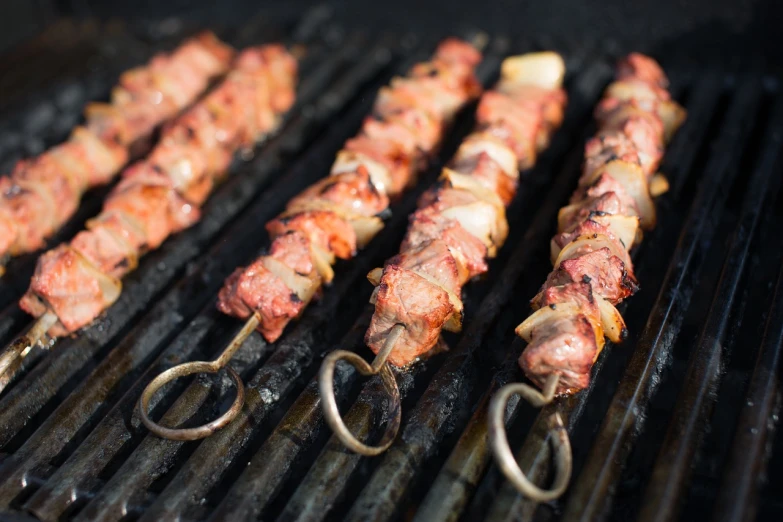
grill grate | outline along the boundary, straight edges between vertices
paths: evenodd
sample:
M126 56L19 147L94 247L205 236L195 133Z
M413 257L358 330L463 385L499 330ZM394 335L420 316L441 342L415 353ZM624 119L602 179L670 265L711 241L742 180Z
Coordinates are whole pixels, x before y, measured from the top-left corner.
M777 82L752 63L703 66L679 57L660 56L673 82L673 96L687 107L690 116L673 141L663 165L673 188L659 203L661 221L634 257L643 290L624 311L632 337L600 357L591 389L536 412L511 400L509 435L525 472L545 482L552 471L544 421L554 409L566 419L574 447L575 472L569 492L556 503L537 507L516 494L492 464L485 436L488 398L504 383L522 378L515 361L522 347L512 327L528 314L528 301L548 272L548 245L557 212L576 184L584 140L593 133L591 111L613 71L605 52L546 39L525 42L492 37L478 75L486 85L493 82L503 55L532 49L558 47L567 54L569 103L565 122L509 209L510 237L485 279L466 289L466 331L446 339L453 349L398 375L405 413L400 437L386 454L369 460L346 451L324 426L315 374L323 354L338 347L369 355L361 340L370 318L365 274L395 252L418 194L437 178L438 164L424 175L418 189L397 203L385 230L352 263L338 265L335 282L276 345L254 333L231 361L247 384L246 404L236 420L206 440L183 443L152 437L134 411L140 392L157 373L186 360L208 359L240 326L214 309L214 299L225 275L254 257L267 241L259 225L280 211L281 204L324 173L338 147L354 133L380 85L429 53L436 40L342 33L318 11L285 29L289 42L308 42L297 106L286 125L251 161L235 165L232 176L206 205L203 221L147 256L125 282L123 295L102 320L75 338L61 340L52 352L32 351L15 381L0 396L0 519L23 520L324 520L628 520L701 519L709 512L719 521L783 515L775 490L782 484L780 435L773 430L779 408L778 370L783 331L783 246L778 239L783 217L778 158L783 137L783 102ZM200 377L172 382L152 401L152 415L166 424L197 425L214 416L234 399L228 379ZM361 383L351 366L340 364L334 388L351 430L373 441L381 437L387 407L378 378ZM0 287L0 341L7 341L29 322L14 304L34 266L34 256L15 260ZM255 43L276 24L257 20L223 35L238 44ZM445 162L472 125L469 109L459 118L439 158ZM3 121L14 122L46 113L48 91ZM111 75L80 82L79 92L106 92ZM137 54L149 53L182 37L177 34L155 43L138 42ZM63 237L101 206L98 191ZM64 128L30 133L44 145L62 138ZM80 101L58 115L75 119ZM12 159L0 138L0 163Z

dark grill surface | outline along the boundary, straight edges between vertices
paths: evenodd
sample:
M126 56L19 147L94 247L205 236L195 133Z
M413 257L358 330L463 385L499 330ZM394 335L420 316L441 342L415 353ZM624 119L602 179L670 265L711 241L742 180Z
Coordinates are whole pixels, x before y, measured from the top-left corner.
M275 345L253 334L231 363L248 385L245 407L235 421L204 441L181 443L150 436L134 409L142 389L156 374L183 361L213 358L241 325L215 311L215 295L232 268L251 259L269 243L262 224L281 210L285 201L325 174L342 142L355 133L379 86L431 52L439 36L405 37L344 33L317 10L290 24L258 19L221 35L238 46L274 39L307 44L297 104L282 131L262 146L250 161L237 161L230 178L207 203L203 220L144 258L125 281L123 296L100 321L73 338L60 340L49 354L38 348L29 355L19 376L0 396L0 519L15 520L466 520L738 520L783 518L781 436L775 430L779 408L780 347L783 340L783 252L779 154L783 145L783 105L778 80L750 61L705 66L680 56L657 56L673 81L672 95L689 109L688 120L668 149L663 168L672 190L659 200L659 224L634 255L642 291L624 306L631 337L621 346L608 347L598 360L591 389L537 411L512 399L509 408L509 438L525 471L545 484L552 472L545 420L554 409L566 418L574 453L574 477L563 499L537 507L515 493L492 464L485 436L488 398L504 383L523 379L515 362L523 346L512 330L529 313L528 302L550 270L548 251L558 212L576 185L584 140L593 133L592 109L612 75L615 53L564 39L490 37L479 77L490 86L504 55L553 47L567 56L569 104L565 123L535 169L525 176L516 200L509 209L510 237L487 276L465 289L465 332L447 337L451 350L398 374L405 412L399 438L388 452L370 460L346 451L324 425L315 378L323 354L340 347L370 356L362 341L371 313L366 273L396 251L418 194L438 177L439 164L428 170L417 189L396 203L386 228L354 261L338 265L335 283ZM124 62L35 94L0 123L0 163L6 171L19 154L33 154L65 137L87 99L105 96L118 71L183 38L184 30L152 39L131 39ZM156 396L151 415L168 425L194 426L218 415L235 397L224 375L177 380ZM382 436L387 405L379 379L361 380L350 366L338 366L335 387L349 427L372 442ZM35 255L13 260L0 284L0 341L7 343L30 323L14 304L33 270ZM471 107L457 121L438 160L446 161L472 126ZM99 206L106 189L91 194L77 217L55 240L69 238Z

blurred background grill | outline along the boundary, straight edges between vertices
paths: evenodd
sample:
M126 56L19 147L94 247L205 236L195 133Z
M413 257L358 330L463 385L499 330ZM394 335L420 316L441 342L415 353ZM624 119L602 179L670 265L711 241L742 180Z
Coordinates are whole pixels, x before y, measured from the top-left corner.
M262 146L252 160L235 164L230 178L207 203L204 220L148 255L125 281L123 295L102 319L73 339L62 339L51 353L33 350L18 378L0 395L0 519L15 520L647 520L783 520L783 436L776 432L783 325L781 151L783 136L783 97L780 92L780 46L772 46L777 11L772 2L738 6L723 2L591 7L566 1L511 6L415 7L403 0L383 16L361 1L303 10L305 1L259 7L232 1L218 8L174 2L163 11L152 2L135 4L134 13L99 2L38 2L40 37L27 38L23 7L18 7L16 37L8 33L0 80L0 167L7 173L15 161L62 140L78 120L85 100L106 97L118 73L206 25L236 46L276 40L307 45L297 103L281 133ZM567 58L569 104L565 123L509 208L510 238L484 279L466 288L466 331L447 338L452 350L397 376L405 400L402 433L387 454L368 460L344 450L324 425L314 376L324 354L338 346L370 356L361 339L370 319L368 272L396 251L418 194L436 179L440 165L433 165L415 190L396 203L386 229L353 262L338 264L336 282L274 346L253 334L231 363L249 384L246 405L237 420L205 441L182 443L159 439L143 428L134 409L141 390L159 371L185 360L211 359L241 325L215 311L214 298L225 276L268 244L261 225L281 210L283 202L326 173L336 151L357 129L379 86L431 52L440 37L452 34L470 38L478 27L491 35L478 75L490 86L504 55L552 47ZM487 400L500 385L523 378L515 363L523 344L512 334L550 268L548 252L557 212L576 185L584 140L594 132L591 113L621 54L636 49L652 53L673 81L672 94L690 113L663 161L673 189L658 201L660 223L634 255L642 291L624 307L631 338L600 356L591 389L539 412L511 401L510 441L526 471L546 483L551 471L544 419L556 409L568 420L576 469L567 495L553 504L534 506L514 492L491 463L485 439ZM170 424L198 425L230 405L234 392L225 378L180 379L158 396L152 414ZM351 368L340 366L335 387L352 430L374 441L382 435L386 405L378 379L359 380ZM35 255L13 260L0 284L0 342L8 342L30 322L15 304L34 268ZM79 213L55 240L70 238L99 207L107 189L91 192ZM472 127L472 106L458 119L439 157L444 162ZM387 30L367 30L384 16Z

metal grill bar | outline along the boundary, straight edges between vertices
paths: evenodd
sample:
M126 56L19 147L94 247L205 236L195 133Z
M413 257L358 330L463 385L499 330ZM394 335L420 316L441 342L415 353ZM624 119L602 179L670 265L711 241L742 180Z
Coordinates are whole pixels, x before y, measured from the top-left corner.
M744 202L742 212L730 246L711 308L693 355L685 381L685 385L679 396L670 426L646 493L639 519L646 521L657 521L668 520L675 516L680 497L686 490L683 486L688 477L699 440L704 417L708 415L714 400L709 397L720 373L723 341L740 280L744 272L750 247L764 206L772 176L780 173L777 169L783 122L783 102L779 102L774 109L771 124L765 129L763 151L759 164L749 183L749 189Z
M170 295L158 307L160 314L154 314L143 323L137 331L142 332L141 336L131 336L126 344L133 344L135 351L127 346L121 346L116 350L110 353L110 358L100 368L117 368L110 377L105 374L101 374L102 378L90 380L90 385L107 394L112 388L112 381L107 381L108 378L128 377L122 373L127 370L129 363L133 368L145 359L145 353L159 344L161 340L165 340L169 331L188 314L183 310L183 306L191 305L194 299L203 303L205 299L214 294L216 285L219 285L223 275L235 265L236 261L219 257L214 258L207 256L207 260L212 260L212 270L205 273L199 273L184 284L178 285L177 291ZM292 124L293 132L312 134L316 127L325 123L346 103L354 97L356 88L367 80L368 73L371 77L383 66L384 60L378 61L379 56L375 56L371 53L353 69L345 78L352 78L352 81L339 83L327 92L330 97L327 103L320 103L308 118L301 118ZM278 184L279 189L270 191L256 206L256 210L245 223L244 234L254 230L254 225L258 220L272 215L277 202L287 199L288 194L292 195L312 177L312 165L323 163L320 156L318 162L309 164L309 169L300 169L299 178L306 178L298 182L288 177ZM3 415L10 421L15 412L18 416L20 410L15 410L21 406L23 412L27 412L28 417L37 405L41 404L49 398L39 390L34 393L23 394L19 392L23 385L33 380L36 375L30 375L31 379L24 381L3 399L7 406L3 411ZM236 214L241 208L236 200L237 192L248 198L254 194L252 187L259 183L236 183L226 188L231 191L227 194L235 199L227 205L220 207ZM208 210L205 221L212 220L210 228L215 229L223 223L228 221L230 214L218 215L217 219ZM3 425L6 445L12 437L19 437L13 432L14 424L5 421ZM76 357L76 364L64 368L60 365L54 365L53 373L62 373L66 370L79 369L78 362L83 362L84 358ZM81 398L82 408L86 407L94 409L100 404L100 400L86 399L87 395ZM273 173L279 161L272 157L271 163L262 163L269 175ZM70 355L76 351L77 346L59 347L64 350L51 356L63 354ZM47 445L43 451L50 456L59 449ZM17 453L11 458L20 462L24 462L24 454ZM75 425L67 429L74 430L82 425L77 416ZM120 358L120 364L116 365L109 364L113 357ZM263 154L257 159L270 161L268 150L267 154ZM151 268L159 270L168 268L159 263ZM42 451L34 444L25 445L36 451ZM234 250L242 246L242 242L233 242ZM70 420L69 415L69 408L64 408L66 420ZM51 434L46 435L46 430L42 430L43 437L52 440ZM80 398L77 394L71 396L72 402ZM201 251L201 249L194 245L189 250ZM47 382L56 385L59 381L51 379ZM90 412L82 409L82 418ZM23 418L17 421L21 425L27 418ZM235 234L231 237L242 238L241 234ZM37 401L29 401L33 396L37 396ZM5 484L14 483L12 479L5 481ZM57 388L53 386L51 393L57 392ZM310 91L315 92L324 87L320 87ZM145 328L155 324L156 328ZM150 339L147 335L158 336ZM338 60L343 58L338 52ZM224 191L219 195L227 196ZM10 466L10 462L6 462L6 467ZM372 61L374 65L367 65ZM191 316L195 312L188 312ZM147 348L138 348L142 346Z
M347 311L341 300L349 291L355 294L356 284L371 267L379 263L380 255L387 256L389 247L396 243L378 236L349 266L350 277L340 274L317 307L312 308L277 348L275 353L250 381L244 410L231 424L203 443L173 479L158 501L145 515L151 520L167 519L188 508L199 495L206 495L241 452L245 451L250 439L259 438L258 430L253 431L255 423L260 423L272 412L275 405L300 387L302 373L313 363L316 346L328 346L333 342L328 335L334 326L334 310L340 307L341 315ZM395 224L389 223L382 235L399 235L407 213L395 213ZM415 206L415 193L404 198L406 209ZM422 180L433 179L438 173L434 167ZM444 149L442 157L452 152L456 144L452 143ZM361 305L362 301L354 299L352 306ZM459 129L465 127L464 116ZM219 455L217 470L214 462ZM212 477L204 481L206 474Z
M534 190L524 191L519 205L535 213L536 219L526 234L524 225L517 223L513 226L520 234L511 235L509 243L518 245L504 263L505 269L478 308L478 312L466 329L461 341L445 361L419 399L401 436L374 472L369 484L364 488L348 515L348 520L386 520L394 512L388 506L398 504L405 494L409 494L415 479L452 424L462 425L465 416L463 412L471 405L465 401L471 389L487 382L474 372L481 355L477 353L498 317L512 296L520 278L527 270L532 259L545 254L531 245L546 245L545 237L549 232L558 207L570 192L578 173L585 128L597 99L609 76L607 67L593 66L586 69L569 89L571 96L571 117L560 136L561 142L553 143L552 158L562 157L568 150L572 151L565 165L559 166L560 174L552 181L551 172L556 168L547 161L531 178L545 180L544 187L552 187L541 205L542 195Z
M314 364L335 345L364 351L362 338L370 318L365 274L396 250L418 195L438 176L439 164L423 176L417 190L395 203L394 214L377 239L350 264L337 264L337 280L276 345L254 333L231 363L249 385L246 407L234 422L203 442L179 443L153 437L140 423L134 408L142 388L158 373L185 360L209 358L238 329L236 322L214 311L214 295L227 274L269 244L257 226L276 213L283 201L323 174L340 144L354 132L387 75L427 56L438 35L424 42L349 37L325 26L324 10L282 29L296 41L310 40L294 117L250 164L243 164L207 205L205 221L148 256L126 285L126 296L79 339L63 340L51 355L33 351L16 381L0 395L0 519L35 520L369 520L628 519L642 504L665 499L666 513L688 519L698 506L714 504L715 520L748 519L758 506L759 478L769 456L771 420L779 406L777 374L783 335L783 271L775 295L767 295L767 279L778 273L783 247L763 248L778 237L781 214L774 160L781 147L783 108L777 85L734 67L731 74L682 59L663 68L672 76L674 97L688 106L688 120L668 149L663 170L671 180L671 192L660 201L660 223L634 258L644 290L627 310L628 327L640 336L599 359L592 389L561 403L574 443L575 480L564 504L542 509L517 495L492 465L486 442L486 403L500 384L521 378L515 359L522 345L512 334L513 325L528 313L528 301L549 269L547 246L558 207L568 198L579 170L584 139L591 134L588 114L611 70L604 55L622 54L612 42L560 42L542 37L514 48L553 48L566 52L570 103L565 123L535 170L524 179L519 196L508 212L513 247L501 251L486 279L465 289L468 322L462 335L449 338L454 350L397 375L406 411L400 437L384 456L367 460L344 450L324 426ZM235 395L225 375L174 381L153 398L152 415L168 425L199 423L224 411ZM387 405L376 378L362 383L352 366L340 364L336 370L335 391L353 431L371 442L381 436ZM544 482L550 470L546 431L537 416L512 400L508 407L511 443L532 428L520 452L524 467ZM262 15L229 35L234 44L249 45L281 24ZM0 343L21 330L29 320L14 305L0 311ZM479 74L487 81L507 51L503 39L495 39ZM439 160L449 158L473 121L464 114L450 133ZM643 486L656 464L647 495L610 496L640 474ZM0 279L0 309L17 296L27 280ZM707 317L695 355L683 358L689 332ZM167 42L132 42L135 54L180 41L180 33ZM723 252L717 239L734 229L733 218L743 219ZM756 154L760 160L751 180L739 174ZM673 358L666 388L655 389L669 358ZM754 331L753 317L769 313L765 331ZM32 269L32 260L16 259L15 275ZM2 130L9 120L0 121L0 166L6 158ZM102 77L90 80L99 94L110 84ZM720 403L724 416L708 415L711 403ZM700 431L707 422L713 428L700 444ZM668 438L654 426L671 422ZM776 99L774 114L765 114L770 99ZM100 193L86 200L97 210ZM725 418L736 414L737 423L725 427ZM681 398L666 394L681 384ZM726 375L716 372L717 361L729 369ZM34 135L47 144L49 130Z
M738 163L750 135L760 102L760 87L758 78L751 76L737 87L710 160L703 171L710 181L701 185L692 205L659 295L624 376L613 399L584 468L572 487L564 516L566 520L589 520L599 518L604 510L630 448L630 441L643 419L643 412L657 383L655 378L666 358L679 331L683 310L687 309L693 285L716 226L716 220L722 211L732 182L738 174Z
M196 258L227 224L251 201L258 190L280 170L283 141L277 137L251 164L240 166L240 172L231 178L205 206L205 218L195 227L184 232L144 259L137 270L126 279L121 297L103 318L84 331L75 339L61 339L55 349L30 374L30 378L23 379L15 386L9 386L0 403L0 447L7 447L12 437L17 436L22 426L45 405L66 382L77 382L92 368L88 361L109 346L112 340L124 330L137 315L145 310L160 292L166 288L188 262ZM319 118L298 117L291 125L290 133L311 134L320 125L325 124L337 108L331 103L322 107ZM298 184L291 180L287 184L279 183L280 189L289 192L299 189L306 179ZM47 389L39 389L38 382L47 382ZM354 92L343 93L342 99L349 99ZM27 393L33 385L37 387L35 393ZM168 319L174 323L181 318Z
M736 431L736 437L718 495L714 513L714 520L719 521L749 520L753 518L761 481L764 476L765 463L770 434L770 423L775 405L775 396L779 388L778 379L776 375L779 370L781 345L783 347L783 270L778 277L774 298L774 303L768 319L763 341L749 386L744 407Z

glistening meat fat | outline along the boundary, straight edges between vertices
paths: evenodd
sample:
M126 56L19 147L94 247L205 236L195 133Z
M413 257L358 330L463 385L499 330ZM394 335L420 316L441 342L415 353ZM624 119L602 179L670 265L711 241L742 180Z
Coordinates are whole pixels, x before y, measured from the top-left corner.
M209 33L204 33L185 42L171 53L156 56L146 65L125 72L112 92L110 103L92 103L85 109L86 124L74 130L68 141L45 152L36 158L20 161L10 176L0 179L0 257L34 251L43 247L46 239L57 231L74 214L84 193L91 188L109 182L127 162L132 146L150 138L155 129L194 102L214 78L224 74L230 66L234 51Z
M297 66L295 59L280 45L268 45L241 51L225 80L163 131L159 143L147 158L126 169L121 180L105 201L102 213L87 223L86 229L75 236L71 242L48 251L39 260L29 289L19 303L23 309L36 317L48 312L56 314L58 321L49 331L50 335L58 336L73 332L91 322L117 299L121 291L120 279L136 267L139 257L150 250L157 249L167 237L199 221L201 205L225 174L234 153L250 146L277 127L282 116L294 103Z
M657 63L649 57L634 53L620 62L614 82L608 86L595 114L599 129L595 137L587 142L582 176L569 204L561 209L558 218L558 233L551 241L551 256L554 267L539 293L531 302L535 312L515 330L528 344L518 362L528 377L541 387L550 375L560 375L557 394L572 393L588 386L592 367L607 339L619 343L627 334L623 320L614 306L636 292L638 287L629 253L630 249L642 239L642 230L654 228L656 219L650 186L664 152L664 146L684 120L686 112L669 96L667 78Z
M437 346L442 330L459 332L462 324L461 288L468 280L487 271L487 259L493 257L505 241L508 227L504 210L515 195L520 172L534 165L539 152L548 146L551 135L562 122L567 96L561 87L565 71L561 57L554 53L543 52L507 58L502 64L501 79L495 89L482 95L476 114L477 128L462 143L450 167L445 169L437 185L421 197L418 210L411 215L408 230L399 254L388 260L384 267L373 270L367 277L377 286L372 298L375 310L364 340L377 355L395 325L403 325L404 329L387 360L398 367L408 365Z
M337 258L350 259L384 227L379 214L387 210L390 200L416 182L417 174L424 168L443 139L445 129L458 111L481 92L474 71L482 56L470 44L454 39L447 39L439 45L432 59L414 66L405 77L394 78L388 86L381 89L374 104L372 115L365 120L358 135L346 142L331 169L331 175L307 189L289 202L284 213L266 225L272 240L270 251L246 267L238 269L229 277L219 295L218 309L241 319L256 315L260 322L258 329L270 343L279 338L287 324L299 316L324 283L330 283L334 276L332 267Z

